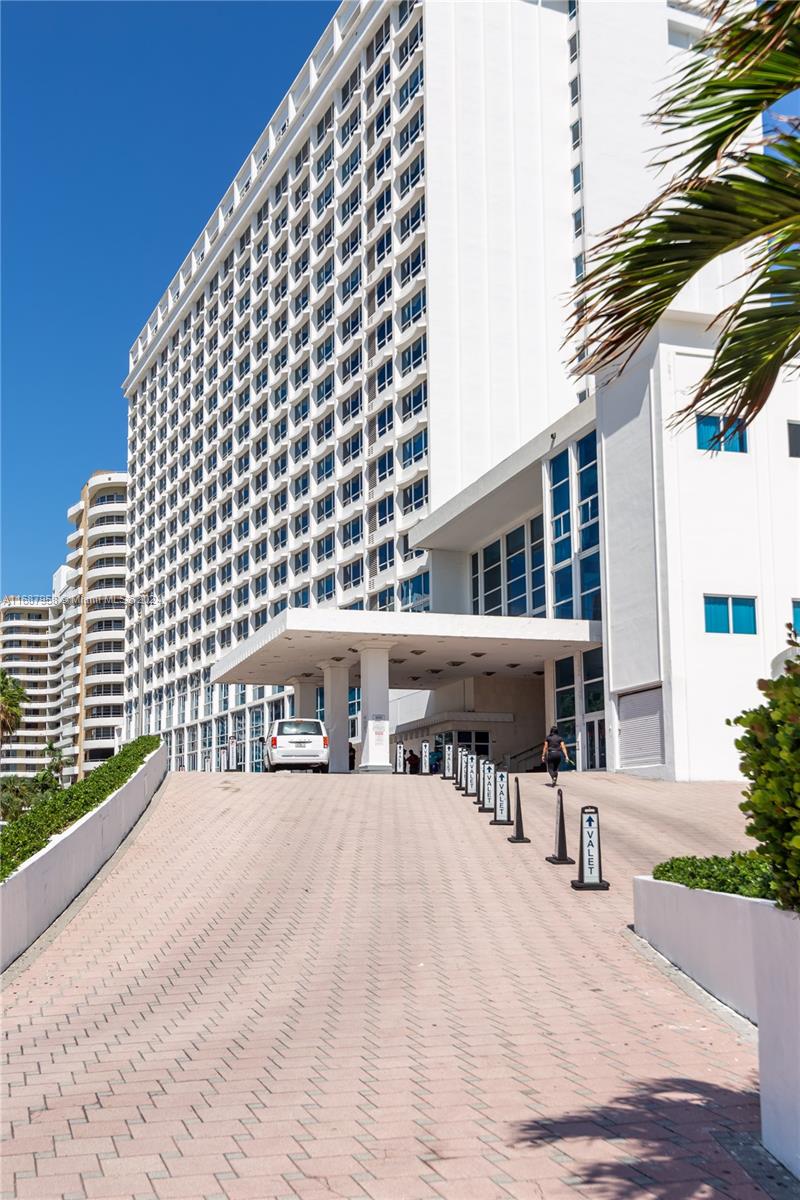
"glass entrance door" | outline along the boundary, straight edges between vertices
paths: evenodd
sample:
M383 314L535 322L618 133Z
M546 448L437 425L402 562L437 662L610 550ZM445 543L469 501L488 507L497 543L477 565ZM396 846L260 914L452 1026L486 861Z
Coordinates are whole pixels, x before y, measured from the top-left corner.
M606 770L606 729L604 716L593 716L586 717L585 726L585 755L584 770Z

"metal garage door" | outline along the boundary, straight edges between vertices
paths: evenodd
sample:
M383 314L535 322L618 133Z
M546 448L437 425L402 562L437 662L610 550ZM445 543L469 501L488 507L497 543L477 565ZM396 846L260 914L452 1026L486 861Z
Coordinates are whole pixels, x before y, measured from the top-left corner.
M619 695L619 708L620 763L623 768L660 764L664 763L664 747L662 691L660 687Z

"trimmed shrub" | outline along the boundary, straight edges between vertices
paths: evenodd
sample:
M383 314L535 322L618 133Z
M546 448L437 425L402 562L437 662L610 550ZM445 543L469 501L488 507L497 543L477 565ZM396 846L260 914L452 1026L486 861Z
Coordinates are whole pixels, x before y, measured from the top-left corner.
M704 858L689 856L671 858L655 867L652 874L655 879L677 883L695 889L703 889L758 898L775 899L773 875L769 862L758 850L744 852L733 852L730 857L714 856Z
M774 884L773 897L781 908L800 911L800 660L798 639L790 630L789 641L790 654L782 674L776 679L761 680L758 685L766 700L762 706L744 712L731 723L746 731L735 742L742 756L740 769L751 784L740 807L749 819L746 831L759 842L759 851L771 865Z
M47 796L0 830L0 880L4 879L34 854L46 846L50 838L64 830L115 792L136 772L148 755L158 748L161 739L157 736L143 736L124 746L119 753L106 761L83 779L63 791Z

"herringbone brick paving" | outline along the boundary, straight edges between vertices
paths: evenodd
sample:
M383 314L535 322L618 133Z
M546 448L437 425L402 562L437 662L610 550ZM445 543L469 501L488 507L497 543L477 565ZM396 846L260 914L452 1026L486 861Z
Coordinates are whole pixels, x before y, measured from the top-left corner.
M577 893L568 886L575 868L552 866L553 795L541 776L522 777L530 846L516 846L438 778L180 775L170 777L148 820L86 905L6 991L5 1197L219 1200L358 1198L362 1200L483 1200L641 1197L745 1200L765 1194L728 1150L732 1136L758 1130L755 1043L683 990L623 934L632 917L631 876L674 852L725 852L746 843L734 785L671 785L589 775L566 777L568 836L574 841L580 802L600 804L608 893Z

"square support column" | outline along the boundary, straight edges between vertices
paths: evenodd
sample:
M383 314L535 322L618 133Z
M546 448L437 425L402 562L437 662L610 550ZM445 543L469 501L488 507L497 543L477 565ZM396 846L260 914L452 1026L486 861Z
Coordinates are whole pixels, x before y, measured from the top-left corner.
M289 682L293 689L294 695L294 716L299 718L314 719L316 715L316 684L295 676Z
M392 769L389 740L389 647L384 643L374 644L364 643L360 649L361 687L361 714L362 750L359 771L374 773L391 773Z
M324 690L325 725L330 741L329 773L349 773L349 667L338 662L319 663L323 671Z

